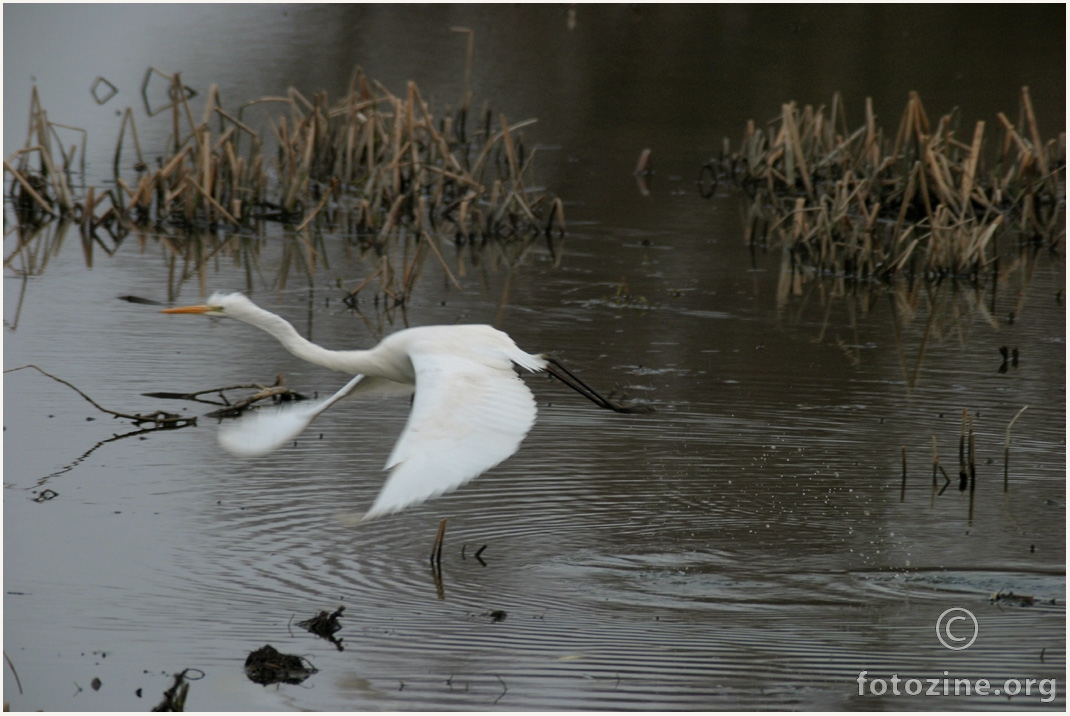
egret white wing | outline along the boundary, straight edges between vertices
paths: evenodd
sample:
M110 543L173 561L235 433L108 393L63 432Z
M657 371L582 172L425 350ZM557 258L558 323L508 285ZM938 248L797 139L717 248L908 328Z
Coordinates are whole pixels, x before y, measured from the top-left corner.
M358 375L328 399L314 403L300 402L286 404L277 408L263 408L248 413L237 420L224 424L221 428L218 437L220 445L231 454L245 457L258 456L269 453L297 438L315 418L338 401L352 394L364 397L385 397L412 393L412 386L380 378Z
M409 419L385 467L393 470L364 519L394 512L457 488L514 454L536 419L536 404L531 391L513 370L511 361L506 355L482 356L478 359L428 351L411 350L410 355L416 378L416 393Z

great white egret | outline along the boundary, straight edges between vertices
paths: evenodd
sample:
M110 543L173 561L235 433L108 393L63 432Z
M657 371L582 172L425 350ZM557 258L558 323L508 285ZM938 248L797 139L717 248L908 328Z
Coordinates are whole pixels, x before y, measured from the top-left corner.
M308 406L299 404L273 411L259 410L223 427L219 434L220 445L233 454L245 456L264 455L294 439L321 413L346 396L414 395L409 419L385 466L391 473L364 519L392 513L457 488L513 455L534 423L537 411L533 394L513 369L514 365L534 373L545 370L603 408L624 412L650 412L649 406L624 406L606 399L582 382L551 356L529 354L519 349L507 334L487 325L457 325L416 327L397 331L368 350L328 350L305 339L284 318L262 309L240 293L214 293L204 305L164 309L163 314L195 314L233 318L259 328L274 336L289 352L306 361L356 376L329 399Z

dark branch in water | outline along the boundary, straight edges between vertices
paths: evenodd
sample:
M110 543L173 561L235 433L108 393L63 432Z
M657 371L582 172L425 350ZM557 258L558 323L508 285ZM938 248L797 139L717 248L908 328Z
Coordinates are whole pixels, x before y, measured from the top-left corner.
M300 394L286 387L283 375L278 375L274 386L266 386L257 383L253 383L196 391L188 393L168 392L160 392L144 393L145 396L164 399L187 400L214 405L221 405L226 407L204 415L206 417L233 417L242 413L245 409L258 402L271 398L278 402L306 400L307 396ZM254 388L257 392L235 403L231 403L225 395L226 391L238 390ZM221 400L205 400L199 396L217 394Z
M176 428L188 426L196 423L196 418L185 417L175 414L162 411L147 414L127 413L116 411L103 407L74 385L45 371L33 364L5 370L4 374L24 369L31 368L50 378L71 388L96 408L115 417L131 420L136 426L145 423L153 423L157 429L164 428Z

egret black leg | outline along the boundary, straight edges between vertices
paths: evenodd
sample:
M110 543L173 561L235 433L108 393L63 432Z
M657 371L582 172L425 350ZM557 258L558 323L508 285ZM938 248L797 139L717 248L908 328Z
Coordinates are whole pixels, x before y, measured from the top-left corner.
M651 413L655 410L650 405L624 405L606 398L585 383L575 375L554 356L544 354L542 357L547 361L547 372L600 407L622 413Z

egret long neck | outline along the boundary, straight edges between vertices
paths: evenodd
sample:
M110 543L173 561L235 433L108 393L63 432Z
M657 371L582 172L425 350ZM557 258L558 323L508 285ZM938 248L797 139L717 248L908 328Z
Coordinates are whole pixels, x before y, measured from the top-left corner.
M286 320L267 311L257 308L256 314L238 318L259 328L273 336L290 352L298 358L342 373L377 375L376 363L368 351L360 350L334 351L324 348L306 339Z

